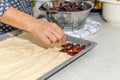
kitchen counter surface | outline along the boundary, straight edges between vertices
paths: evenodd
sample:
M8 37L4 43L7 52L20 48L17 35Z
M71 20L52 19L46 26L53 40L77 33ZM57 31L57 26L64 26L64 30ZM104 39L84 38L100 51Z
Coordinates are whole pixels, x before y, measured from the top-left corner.
M120 31L120 26L114 26L109 23L105 22L101 17L100 15L96 14L91 14L90 17L94 20L99 21L102 25L102 27L100 31L99 31L94 35L90 37L86 38L84 38L92 41L97 42L97 46L86 54L69 65L51 77L47 80L120 80L120 35L119 37Z

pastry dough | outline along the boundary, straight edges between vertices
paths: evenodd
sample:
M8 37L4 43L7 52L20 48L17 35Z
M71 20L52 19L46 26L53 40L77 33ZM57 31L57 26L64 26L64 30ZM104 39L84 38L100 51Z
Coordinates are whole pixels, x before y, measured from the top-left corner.
M44 44L37 40L29 34L27 33L22 33L19 37L15 37L9 38L5 40L0 42L0 80L35 80L42 76L46 73L48 72L62 63L70 58L71 56L65 53L59 52L60 47L59 46L58 44L57 47L55 43L55 45L50 45L49 47L44 45Z

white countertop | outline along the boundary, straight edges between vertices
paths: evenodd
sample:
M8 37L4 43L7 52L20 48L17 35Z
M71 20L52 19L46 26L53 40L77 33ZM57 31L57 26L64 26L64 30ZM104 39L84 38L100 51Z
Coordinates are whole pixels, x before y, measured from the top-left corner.
M120 80L120 35L120 26L114 26L108 23L107 23L103 20L101 18L98 14L95 14L93 17L93 13L90 17L95 20L100 22L102 25L102 26L101 30L94 35L88 38L85 38L92 41L97 42L98 45L96 47L86 54L69 65L54 75L50 78L47 80Z

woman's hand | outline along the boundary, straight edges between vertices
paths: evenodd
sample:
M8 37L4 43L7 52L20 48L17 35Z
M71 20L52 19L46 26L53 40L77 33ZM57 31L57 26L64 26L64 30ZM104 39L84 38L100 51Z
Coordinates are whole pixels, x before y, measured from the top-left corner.
M61 28L57 25L54 23L52 23L45 21L38 20L40 21L36 21L32 24L34 24L33 27L31 23L31 27L32 26L30 30L30 34L31 33L37 38L41 40L45 43L47 44L54 43L58 42L64 44L66 43L66 38L64 33L62 29L61 31Z
M46 21L44 21L38 20L31 16L16 9L12 7L10 7L1 18L1 22L5 23L20 29L23 30L27 31L31 33L37 38L47 44L54 43L58 42L64 44L66 43L66 40L64 32L61 30L59 26L54 23L50 23Z

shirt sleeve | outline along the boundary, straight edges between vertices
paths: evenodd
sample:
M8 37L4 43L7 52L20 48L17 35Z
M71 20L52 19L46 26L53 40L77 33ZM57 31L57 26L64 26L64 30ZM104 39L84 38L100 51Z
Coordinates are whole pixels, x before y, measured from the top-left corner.
M11 5L7 0L0 0L0 17L2 17L2 16Z

